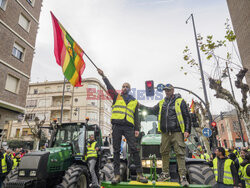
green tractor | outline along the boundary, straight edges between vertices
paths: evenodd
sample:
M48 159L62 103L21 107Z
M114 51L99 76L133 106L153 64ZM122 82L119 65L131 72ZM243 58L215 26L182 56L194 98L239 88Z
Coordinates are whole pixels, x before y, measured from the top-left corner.
M119 185L119 187L133 186L140 187L180 187L179 183L179 179L177 163L174 152L171 153L170 166L170 170L171 182L157 182L157 176L161 173L162 169L162 163L160 151L161 135L157 129L157 116L153 115L148 115L141 113L141 131L140 135L138 139L138 149L140 149L140 154L142 162L143 174L150 180L148 184L143 184L136 181L136 171L135 166L130 159L129 154L129 147L127 157L121 157L121 163L120 172L122 177L122 181ZM194 159L190 158L190 151L197 147L191 136L186 144L186 157L187 177L191 187L214 187L216 184L215 178L212 169L208 165L205 160L198 159ZM106 163L101 171L101 178L103 179L102 186L105 188L112 187L110 182L114 176L113 172L113 168L112 159L110 159L108 163Z
M11 171L6 178L4 182L4 188L48 188L52 187L71 188L88 188L91 183L91 178L87 163L85 159L87 147L87 140L89 135L93 134L98 144L101 148L98 155L98 161L96 167L96 171L99 172L98 168L104 164L106 158L110 152L108 148L102 145L102 135L99 126L95 125L89 125L86 123L65 123L59 124L54 122L52 128L54 126L50 142L50 146L43 151L37 151L25 154L23 157L18 168Z

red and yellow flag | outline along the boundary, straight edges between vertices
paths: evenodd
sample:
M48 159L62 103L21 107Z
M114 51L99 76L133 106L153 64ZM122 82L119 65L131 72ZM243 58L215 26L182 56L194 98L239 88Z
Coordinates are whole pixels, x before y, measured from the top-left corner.
M82 57L84 52L83 51L79 45L78 45L64 28L53 14L51 11L51 13L54 33L54 52L57 64L61 66L65 77L73 86L77 87L82 86L81 83L81 76L85 68L85 63Z
M194 108L194 101L193 98L190 106L191 113L194 113L195 109Z

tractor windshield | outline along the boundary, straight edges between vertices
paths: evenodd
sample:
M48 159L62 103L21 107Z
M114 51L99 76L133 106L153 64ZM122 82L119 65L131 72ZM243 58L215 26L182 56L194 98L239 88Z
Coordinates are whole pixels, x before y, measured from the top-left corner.
M75 149L76 152L79 153L84 153L84 148L85 134L85 126L74 124L66 124L68 125L63 125L58 131L56 135L56 137L55 146L59 146L63 143L65 143L67 142L72 144Z
M141 120L141 132L143 132L146 134L144 135L151 134L156 134L160 133L158 131L158 127L157 116L155 115L147 115L145 111L142 111Z

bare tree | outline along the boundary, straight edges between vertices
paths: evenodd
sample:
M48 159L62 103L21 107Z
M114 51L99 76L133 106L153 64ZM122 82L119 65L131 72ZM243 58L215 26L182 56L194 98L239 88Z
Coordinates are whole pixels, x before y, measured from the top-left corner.
M210 146L208 138L206 137L202 134L202 130L207 127L206 116L207 112L206 110L202 105L200 101L200 103L195 101L194 100L195 113L198 118L199 125L200 126L195 128L195 129L199 137L201 138L208 153L211 154Z
M250 128L250 114L249 107L247 104L247 95L249 91L249 86L245 83L242 82L247 73L248 69L240 67L240 70L236 75L236 79L235 84L236 88L240 89L242 96L242 100L241 98L242 105L237 101L230 91L223 87L223 75L225 75L226 71L230 71L228 66L222 71L220 71L220 67L222 67L221 62L225 63L227 65L237 66L239 67L236 63L232 61L232 54L226 49L227 53L225 58L216 55L216 50L220 48L226 48L230 44L235 50L235 44L236 36L230 26L228 18L225 24L226 28L225 40L219 40L215 41L212 35L208 35L205 39L199 34L197 37L199 45L200 50L202 54L206 56L207 61L213 59L216 64L215 70L213 74L208 74L209 86L211 89L215 91L215 97L226 101L230 104L233 105L240 116L244 121L247 129L247 133L249 136ZM194 68L199 69L198 65L193 58L189 48L186 46L183 52L184 55L184 59L190 67ZM185 70L182 66L180 70ZM183 73L187 76L187 71ZM231 67L230 69L232 72L233 70Z
M45 118L44 116L44 120L41 120L37 117L36 116L34 120L35 124L30 124L29 119L26 115L25 117L25 121L31 130L32 135L34 140L33 149L34 150L38 150L39 148L39 144L42 136L42 132L41 128L45 122Z

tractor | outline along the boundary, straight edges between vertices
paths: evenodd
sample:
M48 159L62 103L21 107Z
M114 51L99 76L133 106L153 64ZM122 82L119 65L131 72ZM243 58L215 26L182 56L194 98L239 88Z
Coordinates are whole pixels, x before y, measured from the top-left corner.
M100 129L98 125L89 125L87 120L85 123L61 123L54 122L51 124L52 134L50 141L49 147L42 151L36 151L25 154L20 163L19 167L11 171L6 178L4 182L4 188L48 188L52 187L71 188L88 188L91 183L91 178L86 159L87 141L89 135L93 134L100 148L96 170L98 172L100 167L103 165L106 158L110 152L108 148L102 145L102 137Z
M148 184L143 184L136 181L136 171L135 166L131 160L129 156L129 147L126 157L121 156L121 163L120 170L122 181L119 185L119 187L133 186L140 187L179 187L179 179L177 163L175 155L172 149L170 161L170 172L171 182L157 182L157 176L161 173L162 169L162 163L160 151L161 135L157 129L157 116L153 115L147 115L147 113L140 112L141 125L141 129L139 137L137 138L138 146L138 150L140 150L140 154L142 162L143 174L150 180ZM186 143L186 157L187 177L191 187L214 187L216 184L215 178L212 170L206 162L205 160L199 159L194 159L190 158L190 152L197 146L192 137ZM102 187L107 188L112 187L112 184L110 182L114 176L113 166L111 157L108 163L106 163L101 171ZM192 133L194 130L192 127Z

